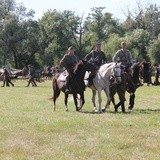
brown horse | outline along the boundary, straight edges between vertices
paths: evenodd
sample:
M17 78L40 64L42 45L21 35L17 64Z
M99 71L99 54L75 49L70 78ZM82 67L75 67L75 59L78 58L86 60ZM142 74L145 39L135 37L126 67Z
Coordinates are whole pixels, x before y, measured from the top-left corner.
M76 111L78 111L81 109L85 102L84 95L85 87L84 78L86 71L91 71L95 69L95 67L91 64L84 60L82 60L76 65L74 69L73 74L70 81L70 92L68 93L65 92L66 86L66 79L67 75L66 72L60 73L55 74L53 78L53 111L55 111L56 101L59 96L61 91L64 92L65 96L64 103L65 103L66 111L68 111L68 105L67 107L68 99L69 94L73 94L74 103L76 107ZM80 104L78 104L78 99L80 100Z
M115 112L119 111L118 110L118 108L121 104L122 110L122 112L126 113L125 108L125 94L126 90L130 95L129 100L129 105L128 109L132 110L134 106L135 96L136 89L140 86L141 86L140 77L140 73L141 65L140 63L136 63L132 65L130 71L132 72L128 73L124 72L122 74L122 83L120 84L115 84L110 86L110 94L111 100L115 108ZM117 92L118 95L120 100L118 104L115 104L114 96Z

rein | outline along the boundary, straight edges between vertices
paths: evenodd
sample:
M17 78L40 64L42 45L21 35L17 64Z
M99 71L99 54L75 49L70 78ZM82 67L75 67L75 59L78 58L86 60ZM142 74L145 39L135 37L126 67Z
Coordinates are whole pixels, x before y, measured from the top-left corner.
M116 72L116 68L121 68L119 66L115 66L114 69L114 74L115 72ZM116 76L114 77L121 77L121 75L119 75L113 74Z

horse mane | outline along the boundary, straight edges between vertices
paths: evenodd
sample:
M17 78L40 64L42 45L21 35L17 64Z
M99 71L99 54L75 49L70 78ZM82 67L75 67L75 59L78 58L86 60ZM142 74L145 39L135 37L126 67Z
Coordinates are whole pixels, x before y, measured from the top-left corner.
M114 62L106 63L101 66L101 69L104 69L100 71L104 72L108 68L115 64ZM102 68L102 67L104 67Z
M81 68L80 65L81 67L83 63L82 60L78 62L74 68L73 72L74 74L78 73L80 68Z

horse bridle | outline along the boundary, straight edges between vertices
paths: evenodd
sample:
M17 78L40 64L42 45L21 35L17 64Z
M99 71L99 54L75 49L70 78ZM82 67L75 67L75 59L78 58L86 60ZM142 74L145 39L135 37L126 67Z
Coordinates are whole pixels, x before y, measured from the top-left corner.
M118 78L121 77L121 72L118 76L116 73L116 69L118 68L121 69L120 65L118 65L116 64L114 68L114 76L117 83L119 83Z

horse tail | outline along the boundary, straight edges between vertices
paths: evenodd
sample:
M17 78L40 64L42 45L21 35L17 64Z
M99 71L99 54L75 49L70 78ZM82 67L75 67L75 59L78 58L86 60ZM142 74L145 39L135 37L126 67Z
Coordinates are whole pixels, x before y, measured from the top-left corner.
M53 81L52 85L53 89L53 99L54 101L59 97L60 93L60 89L58 88L57 79L53 77Z

